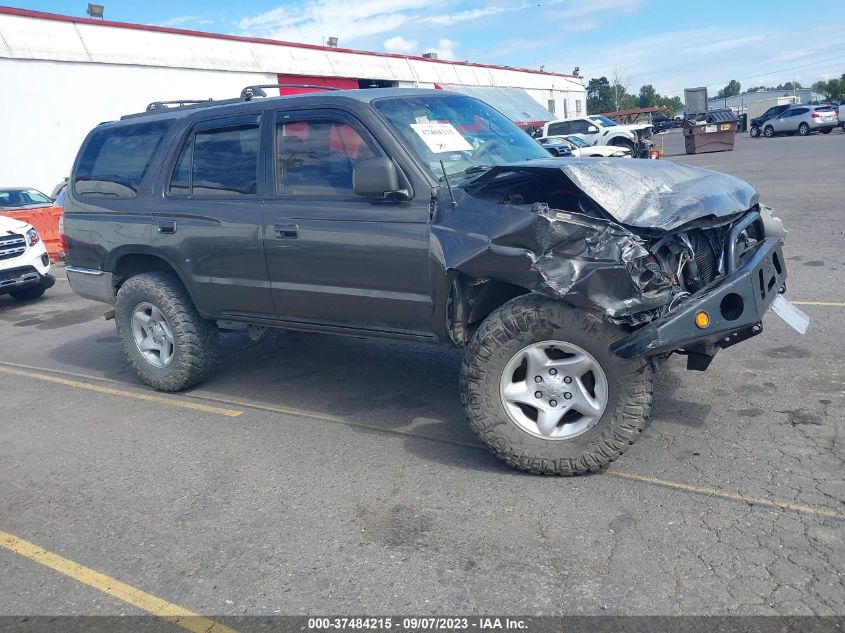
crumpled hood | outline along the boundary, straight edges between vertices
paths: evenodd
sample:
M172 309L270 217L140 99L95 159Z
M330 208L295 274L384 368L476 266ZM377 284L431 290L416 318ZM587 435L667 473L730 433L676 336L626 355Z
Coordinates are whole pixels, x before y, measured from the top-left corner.
M602 159L558 160L556 164L572 182L620 223L636 227L672 230L692 221L710 216L723 217L746 211L758 202L758 192L746 182L726 174L666 161ZM522 162L520 169L531 164Z

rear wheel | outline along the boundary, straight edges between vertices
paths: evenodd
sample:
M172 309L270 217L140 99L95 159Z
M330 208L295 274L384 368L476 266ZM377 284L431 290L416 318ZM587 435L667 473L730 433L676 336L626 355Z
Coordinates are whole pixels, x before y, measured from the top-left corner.
M823 134L829 134L832 130L834 128L825 128L821 130Z
M774 130L772 126L766 126L763 131L764 136L768 138L771 138L775 136Z
M758 138L760 135L760 128L757 126L752 126L749 133L752 138Z
M213 370L218 352L218 333L216 323L205 319L199 314L183 286L173 273L153 272L132 277L123 284L117 294L115 308L115 319L119 338L130 363L143 381L156 389L164 391L179 391L200 382Z
M31 286L21 290L13 291L9 293L11 297L17 301L24 301L33 300L41 297L46 292L46 286L40 285Z
M802 136L806 136L810 134L810 129L807 123L801 123L798 128L798 134Z
M474 335L467 350L461 373L462 400L472 428L491 451L513 467L540 474L575 475L601 469L624 453L648 424L652 389L651 367L643 359L622 360L608 352L608 343L623 335L622 331L593 314L575 310L562 303L534 295L526 295L512 300L489 316Z

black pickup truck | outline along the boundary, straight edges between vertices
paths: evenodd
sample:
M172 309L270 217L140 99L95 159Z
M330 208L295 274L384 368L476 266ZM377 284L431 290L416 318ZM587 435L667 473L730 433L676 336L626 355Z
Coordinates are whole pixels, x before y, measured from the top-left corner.
M762 332L762 316L785 288L783 229L748 184L729 176L665 161L554 158L502 114L477 99L443 91L415 89L332 91L262 99L257 89L246 89L240 99L179 105L151 104L147 111L97 126L86 138L73 167L64 210L68 281L79 295L113 305L117 331L131 365L145 382L159 390L178 391L203 380L215 366L219 331L239 324L257 338L267 327L399 339L466 347L460 396L473 429L493 452L517 468L547 474L578 474L599 469L621 455L648 424L654 369L673 352L687 355L689 369L704 370L718 351Z

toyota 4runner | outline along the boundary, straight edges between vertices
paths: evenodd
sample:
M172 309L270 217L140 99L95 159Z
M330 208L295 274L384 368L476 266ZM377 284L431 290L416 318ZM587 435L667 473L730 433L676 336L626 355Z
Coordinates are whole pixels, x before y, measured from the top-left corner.
M599 469L621 455L648 424L654 370L671 354L685 354L690 369L705 370L718 351L761 333L763 313L771 306L794 322L802 316L782 297L786 276L782 227L748 184L729 176L666 161L554 158L502 114L474 98L442 91L407 89L335 91L262 99L257 87L230 101L169 106L151 103L149 111L97 126L86 138L73 167L65 207L68 282L79 295L113 305L117 331L129 362L145 382L159 390L178 391L205 379L216 363L219 331L240 322L256 337L269 327L437 343L466 348L459 390L471 426L491 451L515 467L539 473L577 474Z

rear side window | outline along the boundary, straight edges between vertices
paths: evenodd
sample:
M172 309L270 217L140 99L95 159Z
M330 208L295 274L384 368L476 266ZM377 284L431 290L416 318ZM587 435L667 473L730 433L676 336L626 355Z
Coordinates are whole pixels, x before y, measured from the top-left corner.
M560 123L554 123L549 125L547 133L548 136L566 134L572 133L572 126L571 122L562 122Z
M171 178L168 190L170 195L218 196L236 196L256 194L259 144L259 128L257 124L245 124L197 131L188 138L179 155Z
M85 146L76 171L74 181L74 188L77 195L86 197L135 198L141 182L148 169L151 158L169 127L171 122L160 121L105 129L93 132Z

